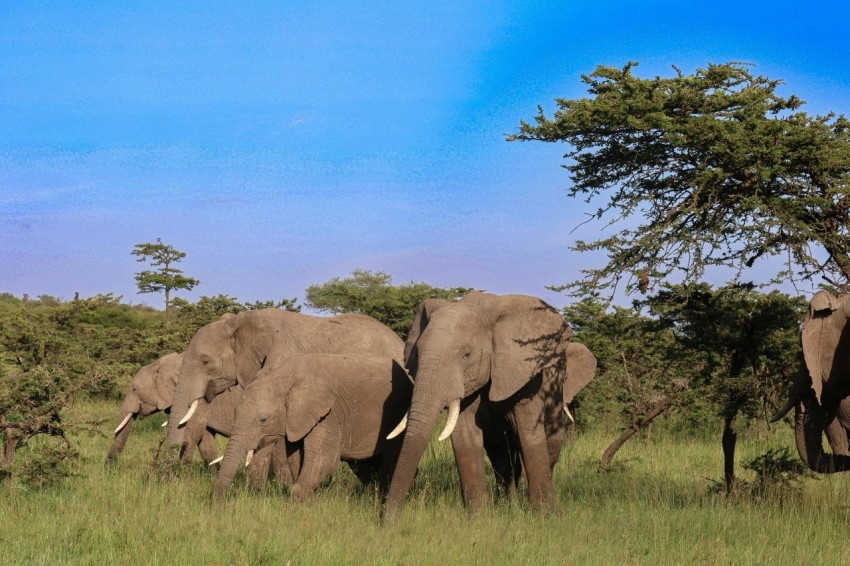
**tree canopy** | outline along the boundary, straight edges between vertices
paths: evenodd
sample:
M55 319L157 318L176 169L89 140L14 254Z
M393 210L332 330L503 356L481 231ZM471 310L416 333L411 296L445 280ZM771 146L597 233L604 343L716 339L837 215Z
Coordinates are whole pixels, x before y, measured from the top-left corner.
M334 314L350 312L369 315L390 327L402 338L406 338L412 324L416 309L423 300L430 298L440 298L448 300L457 300L472 289L457 287L447 289L435 287L426 283L412 283L401 285L392 285L391 276L382 271L375 272L356 268L348 278L334 278L323 284L311 285L306 291L305 303L313 309Z
M731 267L738 275L762 257L781 256L786 264L777 277L810 279L819 274L832 284L848 288L850 266L850 122L842 115L811 116L800 110L804 102L796 96L781 97L776 91L783 82L752 74L748 65L737 63L713 64L688 76L677 69L675 77L643 79L634 75L635 61L620 68L601 66L582 78L591 96L578 99L559 99L552 119L540 107L533 124L521 120L520 131L507 139L564 142L573 147L564 155L573 184L567 193L601 205L588 220L605 220L616 232L594 241L577 241L575 251L603 250L609 256L606 266L585 270L586 279L564 286L578 294L614 289L624 280L627 292L646 288L669 276L678 276L684 284L701 281L706 267Z
M196 279L184 276L182 270L174 266L185 257L186 253L178 250L170 245L164 243L158 237L156 243L146 243L136 244L130 254L138 257L137 261L142 262L148 261L157 270L145 270L135 274L135 279L140 293L150 293L165 292L165 307L166 319L169 319L169 310L171 305L170 292L175 289L191 290L201 282Z

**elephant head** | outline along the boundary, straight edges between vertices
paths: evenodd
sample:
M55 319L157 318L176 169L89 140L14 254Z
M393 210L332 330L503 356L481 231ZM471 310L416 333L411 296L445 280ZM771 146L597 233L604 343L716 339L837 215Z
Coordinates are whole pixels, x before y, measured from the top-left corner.
M171 353L141 368L128 386L127 391L119 413L118 425L114 432L115 438L107 456L107 460L113 460L123 449L130 432L131 426L136 418L142 419L154 413L168 409L172 404L177 378L180 372L183 355L178 353Z
M198 400L203 397L209 403L218 394L237 383L245 387L252 382L266 363L279 363L292 353L303 352L338 353L369 353L401 360L404 344L393 331L373 318L357 314L346 314L331 318L322 318L270 308L243 312L237 315L225 315L220 319L200 329L186 350L169 421L169 443L181 444L183 436L181 425L188 421Z
M242 462L250 462L255 452L262 450L270 450L276 442L282 442L286 433L286 392L293 387L293 380L280 376L276 373L267 373L246 387L236 407L232 433L221 461L220 467L216 480L213 495L214 500L219 500L224 496Z
M192 417L202 397L209 403L220 393L237 384L245 387L262 367L275 339L277 319L289 314L274 308L243 312L238 315L226 314L216 321L201 328L195 335L184 353L183 362L174 395L174 401L168 425L168 441L177 445L183 441L183 425Z
M795 411L795 436L797 448L802 461L811 469L820 473L830 473L850 470L850 458L839 452L831 454L823 452L822 439L824 432L833 428L843 399L850 394L850 327L847 323L850 316L850 294L839 298L821 290L813 296L803 321L801 336L804 358L792 386L788 403L773 416L772 421L780 420L793 407ZM836 445L832 439L837 436L831 432L828 436L834 449Z
M449 407L447 422L440 439L448 438L457 423L462 401L480 393L490 403L498 403L514 396L545 369L564 364L565 351L572 333L560 315L539 299L517 295L497 296L473 291L458 302L434 301L424 303L420 308L406 346L406 365L414 376L414 391L406 426L406 434L386 502L384 519L392 521L400 511L420 460L443 409Z

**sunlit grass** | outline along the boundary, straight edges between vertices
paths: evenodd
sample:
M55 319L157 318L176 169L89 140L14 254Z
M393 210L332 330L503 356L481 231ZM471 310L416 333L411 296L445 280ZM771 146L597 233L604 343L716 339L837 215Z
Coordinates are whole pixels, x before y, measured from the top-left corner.
M723 473L719 441L677 438L656 434L651 441L638 438L625 445L608 470L600 472L597 463L611 435L591 432L580 434L565 448L555 474L560 512L550 515L535 514L521 497L495 503L490 509L472 518L463 510L450 446L445 442L428 449L416 484L398 524L390 529L380 525L380 503L372 492L364 492L347 469L341 469L313 500L301 505L289 501L285 488L271 485L259 493L249 490L240 476L224 506L210 505L212 475L200 461L172 475L153 473L149 466L163 432L158 417L137 424L117 465L105 468L102 463L111 439L106 436L74 438L83 454L75 475L62 486L33 493L16 484L5 487L0 503L0 543L5 564L187 563L192 564L509 564L766 564L841 564L850 521L848 474L805 479L801 493L755 501L746 497L726 497L711 488ZM791 446L791 430L781 428L770 433L744 434L739 442L739 463L779 446ZM113 418L116 407L91 402L79 408L89 414Z

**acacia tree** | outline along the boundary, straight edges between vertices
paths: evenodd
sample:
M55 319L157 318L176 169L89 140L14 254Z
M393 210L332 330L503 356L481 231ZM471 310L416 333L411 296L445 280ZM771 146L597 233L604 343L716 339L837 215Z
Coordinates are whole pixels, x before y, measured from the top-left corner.
M842 115L811 116L799 110L805 102L793 95L783 99L775 91L783 82L751 74L747 65L737 63L711 64L689 76L676 69L676 77L643 79L631 73L637 63L631 62L621 68L600 66L591 74L581 76L591 97L556 100L558 108L550 119L540 107L533 124L523 121L518 132L507 139L567 142L572 148L564 155L573 184L567 193L601 204L588 220L603 220L619 229L611 236L575 243L576 251L603 250L609 262L601 268L584 270L585 279L563 286L578 295L614 289L624 280L627 292L646 289L669 276L680 277L683 283L699 282L708 266L732 267L739 274L762 257L781 255L787 266L776 276L809 279L820 273L829 283L848 289L850 267L850 122Z
M199 280L184 276L182 271L174 266L186 256L186 252L182 252L165 243L158 237L156 243L146 243L136 244L130 254L137 256L139 262L148 262L157 270L146 270L135 274L135 279L140 293L153 293L164 292L165 298L165 312L166 320L169 320L171 303L170 292L175 289L184 289L189 291L199 284Z

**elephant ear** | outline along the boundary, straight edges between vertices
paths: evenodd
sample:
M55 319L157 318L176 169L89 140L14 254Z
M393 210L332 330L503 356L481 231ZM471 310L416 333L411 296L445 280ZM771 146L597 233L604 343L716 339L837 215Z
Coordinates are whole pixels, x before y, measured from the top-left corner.
M318 423L321 419L328 415L336 400L334 392L324 383L320 380L312 379L301 379L292 387L286 397L286 436L289 441L295 442L307 435Z
M563 388L563 400L565 404L571 403L579 392L587 385L591 382L595 375L597 367L597 359L585 345L572 342L567 345L567 376Z
M806 366L817 401L821 402L824 384L829 381L838 344L847 321L846 316L840 316L834 312L842 308L841 301L829 293L821 291L814 295L810 302L807 313L804 319L801 337Z
M451 304L451 302L443 299L432 298L422 301L416 311L415 317L405 345L404 354L405 365L412 376L415 376L418 365L418 350L416 347L416 343L419 337L427 326L430 319L436 311L444 306Z
M154 384L156 392L157 401L156 405L158 410L163 411L172 405L173 398L182 363L182 354L176 353L166 355L158 361L156 374L154 377Z
M516 295L500 297L497 303L498 312L493 328L490 370L491 385L489 395L490 400L495 402L504 400L517 392L545 368L565 363L565 349L572 332L561 316L540 299Z
M275 339L276 329L272 322L263 309L238 314L225 320L232 338L235 357L236 377L239 384L244 387L253 381L257 372L263 365Z

